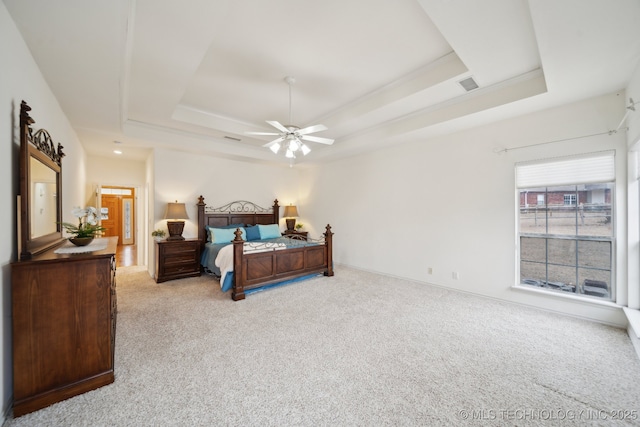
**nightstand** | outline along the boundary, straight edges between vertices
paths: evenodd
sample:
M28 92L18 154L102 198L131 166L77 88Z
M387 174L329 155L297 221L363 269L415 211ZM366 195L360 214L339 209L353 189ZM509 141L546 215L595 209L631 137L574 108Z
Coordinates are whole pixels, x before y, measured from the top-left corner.
M200 267L200 251L201 243L199 239L187 239L183 240L172 240L156 241L156 283L182 278L200 276L201 272Z
M285 230L283 234L284 237L301 240L307 240L308 238L308 232L304 231L286 230Z

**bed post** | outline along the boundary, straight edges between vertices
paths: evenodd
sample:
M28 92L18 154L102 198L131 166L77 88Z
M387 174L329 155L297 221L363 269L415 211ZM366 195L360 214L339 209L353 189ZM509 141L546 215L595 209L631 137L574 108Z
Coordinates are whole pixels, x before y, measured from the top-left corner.
M244 287L244 283L242 275L243 255L244 240L242 238L242 233L239 228L235 230L235 239L232 241L234 254L234 270L232 295L232 299L236 301L245 299Z
M279 203L277 199L274 200L273 208L274 222L275 224L279 224Z
M332 238L333 234L331 230L331 225L327 224L325 233L324 234L325 238L325 242L327 254L327 268L323 275L327 276L334 276L333 268L332 251Z
M198 238L201 244L201 252L204 247L207 240L206 235L206 230L204 222L205 217L204 212L206 204L204 202L204 198L201 194L198 198L197 208L198 212Z

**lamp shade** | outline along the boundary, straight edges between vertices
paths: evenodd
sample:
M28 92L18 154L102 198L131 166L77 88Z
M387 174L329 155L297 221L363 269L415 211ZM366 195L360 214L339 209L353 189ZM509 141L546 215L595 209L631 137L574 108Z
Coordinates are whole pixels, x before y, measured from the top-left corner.
M185 203L180 203L174 202L176 203L168 203L166 212L164 218L167 219L172 219L176 220L183 219L189 219L188 215L186 211Z
M288 205L290 206L285 206L284 211L283 217L286 218L291 218L300 216L298 214L297 207L293 205Z

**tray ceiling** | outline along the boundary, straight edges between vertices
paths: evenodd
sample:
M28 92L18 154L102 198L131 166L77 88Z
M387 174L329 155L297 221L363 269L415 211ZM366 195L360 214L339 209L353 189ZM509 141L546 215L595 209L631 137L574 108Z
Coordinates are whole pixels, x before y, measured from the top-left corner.
M271 139L245 135L249 131L272 131L265 119L302 127L323 122L329 129L316 135L336 139L334 146L312 145L313 152L300 162L312 163L451 132L623 89L640 59L640 3L634 0L599 1L453 0L344 0L307 1L293 0L249 1L195 0L111 0L107 2L3 0L47 80L90 155L112 155L114 140L128 156L142 158L152 147L166 147L256 161L287 162L260 146ZM289 93L284 76L297 78L292 90L292 123L288 123ZM471 76L480 87L467 93L458 82Z

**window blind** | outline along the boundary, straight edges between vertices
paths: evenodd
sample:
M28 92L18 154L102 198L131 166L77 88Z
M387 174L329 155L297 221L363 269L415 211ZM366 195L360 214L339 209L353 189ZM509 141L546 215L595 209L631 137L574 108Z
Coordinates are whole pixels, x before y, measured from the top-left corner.
M615 151L608 151L584 155L550 159L545 161L528 162L516 164L516 187L521 188L529 188L575 184L611 182L615 181Z

